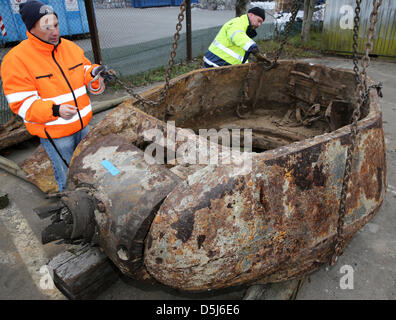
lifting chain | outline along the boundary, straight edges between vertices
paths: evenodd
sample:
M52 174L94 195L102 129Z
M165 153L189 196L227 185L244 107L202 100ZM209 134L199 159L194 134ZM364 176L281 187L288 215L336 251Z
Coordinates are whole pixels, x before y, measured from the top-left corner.
M264 67L265 70L269 70L277 66L277 62L280 57L284 47L287 42L289 35L291 31L301 4L302 0L294 0L290 18L285 28L285 33L281 42L280 46L277 51L274 59L270 65Z
M128 86L112 71L111 75L115 80L115 82L121 85L131 96L137 100L140 105L146 105L155 106L161 104L164 100L168 92L170 85L171 72L174 64L174 59L176 55L177 45L178 47L178 41L180 38L180 32L182 28L182 23L184 19L184 14L186 7L185 0L180 4L180 11L178 17L178 22L176 25L176 32L174 35L174 43L173 41L170 57L168 64L168 68L166 74L165 84L163 89L160 94L158 101L154 101L143 98L142 96L134 92L132 88ZM168 112L168 110L165 111L165 117Z
M185 0L183 0L180 6L180 11L178 17L178 22L176 25L176 32L174 35L174 41L172 45L172 49L170 55L170 59L169 59L167 72L166 74L165 85L161 93L159 101L161 103L163 102L168 92L170 85L171 72L174 64L174 59L176 55L176 50L178 45L178 41L180 38L180 32L182 28L182 22L184 19L184 13L186 9L186 5Z
M115 79L115 82L121 85L132 97L136 99L141 106L146 105L154 106L159 104L159 102L150 100L144 98L140 95L134 92L134 91L132 88L127 86L117 75L114 75Z
M362 59L362 70L359 75L357 51L358 43L359 17L361 0L356 0L356 9L355 11L353 45L354 53L354 68L357 85L357 99L352 116L351 131L351 144L347 151L346 163L342 186L338 216L337 234L335 240L334 252L329 265L334 265L340 255L342 255L345 245L345 238L344 229L346 210L346 201L348 190L348 186L351 176L353 155L357 141L358 129L358 123L360 116L361 107L366 103L371 89L376 87L378 96L382 97L381 89L383 84L373 85L367 88L367 75L366 71L370 60L369 55L372 49L372 45L376 23L378 18L378 10L383 0L373 0L373 9L370 15L370 26L368 32L367 42L365 48L365 55Z
M247 105L246 105L249 98L248 94L249 88L249 80L251 77L251 73L253 68L249 65L246 77L244 80L242 92L241 102L237 105L236 109L236 113L237 115L240 119L244 119L248 117L246 116L241 113L241 109L244 109L245 111L248 109Z
M358 86L360 82L359 69L359 65L358 48L359 25L360 23L360 9L361 1L363 0L356 0L356 4L354 21L353 36L353 62L354 66L353 71L354 69L356 85Z

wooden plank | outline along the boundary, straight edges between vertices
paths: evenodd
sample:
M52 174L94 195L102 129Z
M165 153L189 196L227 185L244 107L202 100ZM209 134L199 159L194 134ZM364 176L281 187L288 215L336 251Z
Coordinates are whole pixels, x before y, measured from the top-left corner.
M75 252L68 251L63 252L52 259L48 265L54 272L54 282L57 288L71 300L95 299L101 293L114 283L118 278L120 273L107 256L101 251L99 247L93 247L88 244L80 246Z
M331 100L340 97L345 89L346 89L346 85L337 85L330 81L326 81L326 78L319 78L317 73L311 71L311 74L306 74L300 71L291 71L288 85L291 96L306 102L310 104L317 103L322 103L327 100Z
M27 140L32 137L25 127L22 119L14 114L12 114L10 119L4 124L0 125L0 150Z
M9 132L5 132L2 134L0 134L0 150L4 149L11 146L15 145L32 138L32 135L25 129L27 128L19 128Z

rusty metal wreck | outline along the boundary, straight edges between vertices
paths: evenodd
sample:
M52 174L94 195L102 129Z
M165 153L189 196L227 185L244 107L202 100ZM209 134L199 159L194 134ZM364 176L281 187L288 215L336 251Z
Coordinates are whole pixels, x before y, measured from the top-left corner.
M37 210L41 217L53 216L53 222L43 233L43 243L59 239L82 240L97 244L123 273L138 280L155 280L168 286L187 291L218 289L241 284L277 282L304 276L330 260L333 253L337 230L338 210L347 149L351 142L349 120L356 100L354 72L301 62L285 60L275 69L266 71L252 64L197 70L172 80L169 92L163 104L154 107L142 106L133 100L122 103L94 128L77 148L69 170L67 191L52 197L52 210L47 207ZM359 130L346 206L347 211L344 229L346 242L377 213L385 196L386 187L386 161L381 109L376 90L371 90L368 103L364 107L358 125ZM200 128L252 129L253 151L248 153L251 158L249 170L236 172L233 164L186 164L170 158L166 163L147 164L145 151L149 143L145 138L151 129L169 136L169 126L163 121L165 113L166 120L176 122L175 132L187 138L170 145L160 139L155 140L156 145L175 152L185 143L195 146L204 141L197 134ZM30 179L45 192L53 192L55 185L45 153L40 149L22 164ZM245 79L247 84L245 117L238 117L235 111L241 99L241 92ZM160 93L160 86L144 93L144 98L156 100ZM102 161L109 161L117 171L111 174ZM219 144L203 139L211 148L220 149ZM227 158L227 147L223 147L220 157ZM305 117L316 107L316 113L311 117ZM236 157L246 157L245 152Z

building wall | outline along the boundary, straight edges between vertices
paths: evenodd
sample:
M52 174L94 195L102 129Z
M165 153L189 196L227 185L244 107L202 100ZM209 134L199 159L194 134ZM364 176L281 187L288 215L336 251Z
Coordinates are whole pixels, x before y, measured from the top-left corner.
M326 4L323 30L322 47L325 50L340 53L351 54L353 51L353 22L355 6L355 0L327 0ZM372 54L389 57L396 57L396 0L383 0L382 4L379 10L378 20L375 31ZM367 34L370 23L370 14L373 8L372 1L364 0L361 5L360 19L359 40L358 50L362 55L365 51L365 45L367 41Z

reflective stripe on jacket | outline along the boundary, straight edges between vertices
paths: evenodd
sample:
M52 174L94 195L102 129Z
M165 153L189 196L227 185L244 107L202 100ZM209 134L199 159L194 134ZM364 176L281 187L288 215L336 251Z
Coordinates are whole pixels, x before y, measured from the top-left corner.
M209 47L209 51L225 61L230 64L239 64L245 62L244 58L246 51L248 51L251 46L257 44L251 38L247 36L246 31L249 26L249 22L248 15L246 14L239 17L234 18L229 21L223 25L221 29Z
M43 41L27 31L28 38L15 47L4 57L1 67L1 75L3 83L3 89L12 111L23 118L27 129L31 134L47 139L44 128L52 138L58 138L68 136L78 131L87 125L92 117L92 109L86 87L92 79L91 70L97 65L93 64L85 57L82 49L69 40L61 39L57 46ZM79 107L80 116L77 114L69 120L54 116L52 106L61 104L67 104ZM98 87L97 82L92 87Z

